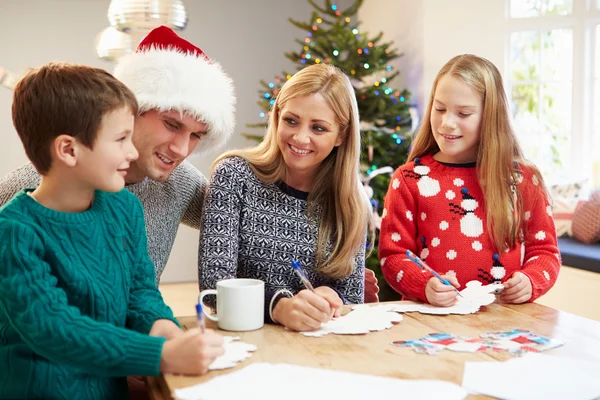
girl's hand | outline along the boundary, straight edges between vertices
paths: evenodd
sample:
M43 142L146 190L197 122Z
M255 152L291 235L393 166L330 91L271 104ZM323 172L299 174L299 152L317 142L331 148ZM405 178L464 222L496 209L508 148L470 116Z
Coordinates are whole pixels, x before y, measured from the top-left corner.
M427 300L431 305L443 307L448 307L453 305L456 303L457 293L452 286L443 284L438 278L432 277L427 283L425 291ZM460 286L455 276L442 275L442 277L449 281L453 286L457 288Z
M341 315L341 309L343 304L337 293L333 289L323 286L315 289L314 293L308 290L303 290L292 298L284 298L279 301L273 311L273 317L276 322L281 324L290 329L297 331L312 331L320 328L322 323L328 322L335 316Z
M515 272L510 279L503 283L504 288L500 297L506 303L519 304L524 303L530 300L532 296L532 285L528 276L520 272Z

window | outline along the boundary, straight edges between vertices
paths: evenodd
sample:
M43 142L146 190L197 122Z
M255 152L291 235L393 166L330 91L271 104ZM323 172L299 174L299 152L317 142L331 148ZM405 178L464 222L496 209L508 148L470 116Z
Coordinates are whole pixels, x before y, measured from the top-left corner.
M577 174L578 178L597 179L596 186L600 184L600 158L600 0L508 0L508 44L506 76L507 89L511 104L515 129L526 156L535 163L550 182L558 180L563 176ZM595 167L599 172L594 175Z

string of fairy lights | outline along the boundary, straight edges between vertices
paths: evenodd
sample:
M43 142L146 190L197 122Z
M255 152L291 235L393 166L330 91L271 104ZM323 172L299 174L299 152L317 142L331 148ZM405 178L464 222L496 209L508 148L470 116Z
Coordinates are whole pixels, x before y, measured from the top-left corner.
M339 57L348 55L339 49L333 49L328 57L315 56L311 51L315 46L314 36L320 29L324 29L321 24L325 22L323 18L317 16L311 27L312 31L307 32L304 42L303 51L300 55L300 60L302 64L312 63L317 64L342 62ZM362 100L367 99L367 94L373 94L377 96L387 96L395 106L399 102L404 103L406 99L401 92L386 85L388 78L382 77L373 81L368 87L355 78L352 83ZM375 124L363 121L360 128L371 136L371 132L384 132L390 135L398 146L403 142L404 136L400 134L401 126L397 125L392 128L377 126ZM284 83L293 76L288 74L283 78L278 77L265 85L264 101L268 102L268 108L274 105L276 97ZM365 47L357 47L355 51L358 55L369 54L375 49L380 49L370 40ZM352 18L346 17L342 20L358 41L360 41L361 36L357 28L349 26ZM331 7L332 14L338 18L335 22L340 22L341 12L334 3ZM365 76L364 72L372 67L367 61L359 65L363 70L359 76ZM269 116L267 112L261 111L258 116L263 120ZM367 175L378 168L375 164L366 171ZM369 161L372 161L372 144L369 144ZM357 75L356 69L350 69L350 78ZM390 73L392 66L386 64L385 71ZM398 115L395 118L398 124L402 120L402 116ZM386 54L390 54L390 49L384 49Z

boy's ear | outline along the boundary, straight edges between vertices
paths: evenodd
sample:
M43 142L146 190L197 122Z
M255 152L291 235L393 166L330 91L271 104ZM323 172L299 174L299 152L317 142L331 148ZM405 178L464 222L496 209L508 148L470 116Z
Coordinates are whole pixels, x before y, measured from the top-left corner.
M55 138L52 148L53 157L55 161L63 164L69 167L73 167L77 164L78 143L75 138L69 135L63 134Z

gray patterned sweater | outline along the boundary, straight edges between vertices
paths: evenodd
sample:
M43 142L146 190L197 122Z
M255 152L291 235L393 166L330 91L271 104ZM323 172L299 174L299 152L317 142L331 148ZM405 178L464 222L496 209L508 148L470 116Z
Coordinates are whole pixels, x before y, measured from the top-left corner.
M157 284L166 265L178 230L179 224L182 223L199 230L204 192L206 185L206 179L190 162L184 161L174 171L165 182L156 182L147 178L140 182L125 186L128 190L137 196L143 205L146 229L148 240L148 252L155 266ZM7 203L16 193L25 188L36 188L40 182L40 176L35 169L32 164L28 163L14 170L0 179L0 207Z
M356 255L354 269L350 276L340 280L328 280L315 271L316 247L318 232L318 214L313 220L307 216L307 193L298 191L283 184L266 184L258 179L246 161L236 156L222 161L215 167L206 192L199 248L199 275L200 289L214 289L218 281L234 277L259 279L265 282L265 320L270 323L269 308L272 299L278 290L287 289L295 294L304 288L291 266L291 260L299 261L314 287L327 285L339 293L344 303L358 304L364 302L364 281L365 247Z

